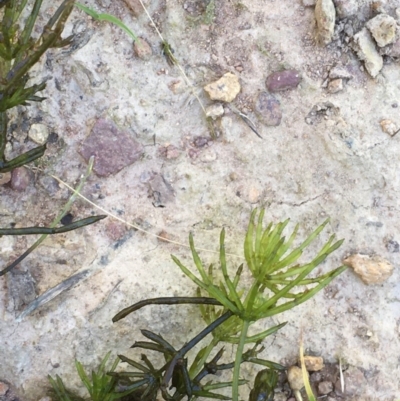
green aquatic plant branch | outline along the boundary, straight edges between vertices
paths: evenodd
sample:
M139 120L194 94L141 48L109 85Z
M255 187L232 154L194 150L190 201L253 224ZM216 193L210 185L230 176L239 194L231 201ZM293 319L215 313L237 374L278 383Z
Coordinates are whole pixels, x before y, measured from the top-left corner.
M74 0L64 0L54 14L43 28L41 35L36 40L31 36L42 4L42 0L35 0L29 15L24 24L21 20L21 14L27 5L27 0L11 0L1 4L4 9L0 23L0 173L6 173L17 167L27 164L43 156L46 145L39 146L7 162L5 155L7 140L8 121L7 110L20 105L29 105L30 101L42 102L45 98L36 95L36 93L42 91L46 86L44 81L27 87L29 80L29 71L49 48L67 46L72 40L71 36L62 40L61 36L66 22L73 8Z
M82 189L85 183L91 174L94 162L94 157L92 156L89 160L88 166L86 172L82 177L78 185L59 214L52 222L49 227L39 231L44 232L35 243L30 246L26 251L13 262L5 268L0 271L0 277L6 274L16 266L23 260L33 251L46 239L48 235L61 230L62 231L69 226L61 228L56 228L63 217L67 214L76 198ZM105 216L101 215L99 216L95 216L72 223L72 228L65 230L68 231L82 227L89 224L92 224L101 219L105 218ZM10 229L6 229L9 233L5 235L10 235ZM20 230L17 228L17 235L19 235ZM15 231L15 229L11 229L11 231ZM30 231L34 228L29 228ZM39 232L35 232L36 235Z
M241 333L239 338L239 342L236 351L235 363L233 372L232 387L232 396L233 400L239 400L239 383L240 367L242 359L242 356L244 352L244 348L248 331L251 324L251 321L243 320L241 329Z
M257 210L253 210L244 242L244 254L247 265L254 279L248 291L238 290L243 266L240 266L233 280L229 276L225 252L225 230L221 231L219 263L223 279L216 286L212 266L207 273L195 248L192 234L189 238L193 261L199 274L200 278L193 273L174 256L172 258L186 275L203 291L210 296L218 300L225 310L229 310L234 315L230 321L237 318L241 323L236 322L234 329L238 336L224 337L237 344L232 384L232 401L239 401L238 387L242 357L247 343L260 341L282 328L284 324L275 326L254 335L248 336L249 329L254 322L286 311L306 301L312 297L346 269L345 265L341 266L325 274L312 278L307 277L317 266L324 262L329 255L340 247L343 240L336 241L334 235L330 236L311 261L303 264L297 263L303 252L307 248L316 240L330 220L326 220L318 227L298 246L291 250L299 230L297 224L287 240L283 233L289 224L289 219L275 225L271 223L263 229L264 210L259 211L257 220ZM203 317L207 321L216 316L212 305L201 307ZM204 349L201 361L205 360L205 355L211 346ZM214 336L216 345L220 338ZM264 294L266 290L270 290L271 294ZM304 287L315 284L313 288ZM215 331L223 329L222 325Z

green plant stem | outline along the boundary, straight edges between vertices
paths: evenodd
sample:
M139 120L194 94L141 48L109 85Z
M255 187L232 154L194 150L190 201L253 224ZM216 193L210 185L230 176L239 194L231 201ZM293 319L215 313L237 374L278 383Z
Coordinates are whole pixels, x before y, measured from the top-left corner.
M197 365L194 369L194 370L190 372L190 375L191 379L195 378L202 369L212 351L220 341L220 339L216 337L213 337L211 341L206 348L202 357L197 363Z
M232 387L232 401L239 401L239 383L240 367L242 360L243 353L247 335L251 322L243 319L243 324L238 345L237 347L233 374Z
M81 190L84 184L88 178L91 174L94 162L94 157L92 156L89 160L88 166L85 175L82 177L78 186L67 202L62 210L49 226L51 228L55 228L56 226L70 209L78 194ZM36 242L16 260L4 269L0 271L0 276L4 275L11 270L33 251L47 238L48 234L42 234Z
M0 162L4 163L5 159L4 155L6 143L7 127L7 113L5 110L4 112L0 112Z

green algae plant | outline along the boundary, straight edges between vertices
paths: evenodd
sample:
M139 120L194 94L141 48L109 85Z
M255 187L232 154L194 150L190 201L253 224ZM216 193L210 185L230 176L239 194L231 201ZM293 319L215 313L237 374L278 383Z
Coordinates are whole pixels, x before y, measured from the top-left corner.
M49 48L66 46L71 43L72 36L65 39L61 37L66 22L72 10L74 1L70 0L65 0L43 28L41 35L36 39L31 36L42 4L42 0L36 0L23 28L19 29L21 22L21 15L27 5L27 0L3 0L0 4L0 9L2 13L2 20L0 24L0 156L0 173L4 173L38 159L45 153L46 145L39 146L11 160L5 160L5 149L7 141L7 129L8 125L7 110L20 105L27 105L33 101L41 102L46 98L36 95L45 88L45 82L29 86L29 70L39 61L41 57Z
M250 395L250 401L272 401L277 380L277 372L285 370L285 367L275 362L259 358L258 354L264 349L260 344L262 340L284 327L285 322L248 337L249 327L255 322L284 312L310 299L347 268L341 266L317 277L309 278L310 273L341 245L343 240L336 241L333 234L309 262L297 263L304 251L320 234L327 224L328 219L309 235L298 247L292 248L299 229L298 224L287 240L283 233L290 220L263 228L264 210L260 211L257 218L257 210L253 210L244 242L244 263L239 266L232 279L229 273L225 249L225 230L220 234L219 270L212 265L206 270L195 248L192 235L189 240L193 259L200 278L185 266L176 257L171 256L181 270L198 286L197 297L168 297L147 299L125 308L113 317L114 323L145 306L156 305L198 304L204 320L207 326L179 349L175 349L164 337L147 330L141 330L141 334L149 341L137 341L131 347L161 353L165 362L156 368L145 353L141 355L141 362L119 354L120 360L133 367L135 371L112 371L107 373L112 377L118 379L115 385L115 395L133 393L135 400L154 401L160 392L164 400L175 400L190 399L199 397L239 401L239 386L248 382L240 376L240 367L244 362L264 366L263 370L256 377ZM223 370L233 370L232 382L201 382L206 377ZM219 363L225 350L219 343L231 343L236 349L235 361L227 363ZM252 282L249 287L243 285L241 278L245 267L252 274ZM189 355L195 346L206 337L211 337L210 342L194 355ZM232 397L214 391L226 387L232 387Z
M31 101L41 102L46 98L36 95L46 87L45 81L29 86L29 72L48 49L70 45L73 35L63 39L62 35L65 24L74 6L74 0L64 0L43 28L41 34L37 39L32 36L40 9L42 5L42 0L35 1L22 29L20 28L23 20L22 14L26 11L28 0L1 0L0 5L0 144L0 174L6 173L36 160L43 156L46 149L46 144L34 148L10 160L6 159L5 153L8 133L8 120L7 111L18 106L28 106ZM54 227L67 212L72 202L72 196L66 207L53 222L50 227L31 227L18 229L10 228L0 228L0 235L23 235L42 234L42 237L23 254L0 272L0 277L12 269L19 263L44 240L46 235L70 231L95 222L106 216L95 216L80 220L59 228ZM89 166L86 179L92 169ZM82 186L84 181L79 185Z

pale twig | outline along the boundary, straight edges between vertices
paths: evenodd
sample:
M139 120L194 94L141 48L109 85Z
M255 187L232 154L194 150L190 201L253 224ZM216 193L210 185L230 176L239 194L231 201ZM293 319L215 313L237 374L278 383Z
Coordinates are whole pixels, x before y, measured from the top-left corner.
M111 217L132 228L136 230L144 233L166 242L186 248L190 248L190 246L158 235L150 232L141 228L140 227L125 220L112 213L100 206L90 200L83 195L79 193L74 193L79 197L89 204ZM75 192L74 188L69 185L56 176L50 174L50 176L58 182L63 185L70 190ZM198 250L211 253L219 254L219 251L215 251L207 249L202 248L198 248ZM230 253L226 253L226 255L237 257L242 257L235 254Z

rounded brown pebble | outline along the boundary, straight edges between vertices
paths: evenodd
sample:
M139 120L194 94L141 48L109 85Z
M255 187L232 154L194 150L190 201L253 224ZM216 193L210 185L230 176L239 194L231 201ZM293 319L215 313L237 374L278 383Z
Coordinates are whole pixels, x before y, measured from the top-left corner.
M276 92L283 91L289 89L295 89L299 84L301 80L300 73L296 70L292 69L273 73L268 76L266 80L266 86L269 91L274 93Z
M268 126L278 126L281 122L282 116L282 112L280 106L280 102L272 95L266 92L261 92L259 95L255 105L255 110L260 119L262 123Z
M133 47L135 55L140 59L144 60L146 61L150 59L152 55L152 49L148 42L143 38L139 38L139 40L134 43Z
M13 170L11 176L11 182L10 184L12 189L16 191L24 191L28 186L30 182L30 172L24 167L20 167Z
M318 393L321 395L326 395L333 391L333 383L329 381L323 381L318 384Z

